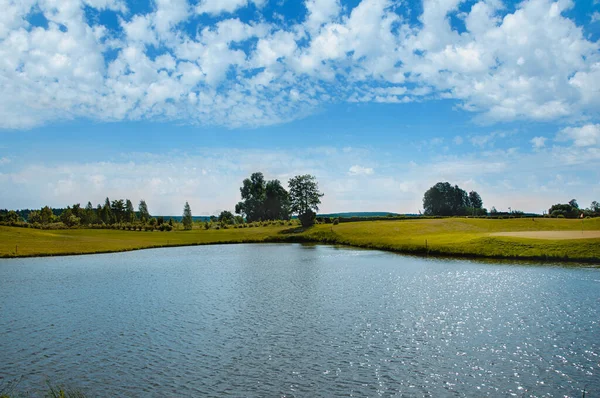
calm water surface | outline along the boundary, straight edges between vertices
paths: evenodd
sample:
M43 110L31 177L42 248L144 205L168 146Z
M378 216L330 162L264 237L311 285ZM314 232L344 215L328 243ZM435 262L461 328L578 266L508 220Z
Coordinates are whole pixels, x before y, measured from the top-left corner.
M375 251L291 244L287 245L231 245L162 249L105 255L9 260L0 260L0 385L22 377L17 389L35 394L45 389L45 380L78 388L92 396L429 396L581 396L585 387L589 397L600 397L600 269L477 263L467 261L419 259Z

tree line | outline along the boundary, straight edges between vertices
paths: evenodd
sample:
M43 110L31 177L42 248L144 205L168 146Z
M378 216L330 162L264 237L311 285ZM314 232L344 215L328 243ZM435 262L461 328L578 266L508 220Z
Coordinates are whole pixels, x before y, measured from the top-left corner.
M126 224L141 224L160 225L165 222L163 217L153 218L149 213L147 204L145 200L140 200L136 211L132 202L128 199L119 199L111 201L107 196L103 205L99 204L95 207L89 201L84 208L78 203L61 210L58 215L56 209L45 206L38 210L26 210L28 224L35 224L46 225L61 222L67 226L72 227L80 225L95 225L100 224L105 225ZM22 220L21 215L15 211L0 211L0 221L7 222L18 222Z
M576 199L571 199L568 203L564 204L556 204L550 207L548 211L547 215L554 218L570 218L593 217L600 217L600 203L594 200L589 208L581 209Z
M480 195L475 191L471 191L468 193L456 185L454 186L447 182L439 182L425 192L423 199L424 214L428 216L485 216L489 214L491 216L526 216L523 212L509 208L509 212L499 212L493 206L488 214L488 209L483 207L483 201ZM549 217L560 218L600 217L600 203L594 200L590 207L585 209L580 208L576 200L574 199L565 204L555 204L550 208L545 216Z
M224 210L213 220L211 216L211 222L217 221L223 225L227 225L280 220L289 220L293 215L297 215L302 225L307 226L314 225L321 198L325 195L319 191L318 184L315 177L307 174L295 176L288 181L289 191L285 189L278 179L266 181L262 172L255 172L248 178L244 179L240 188L241 201L236 204L234 211L237 216L228 210ZM192 213L187 201L184 207L182 223L187 230L192 229ZM204 227L209 227L207 222Z

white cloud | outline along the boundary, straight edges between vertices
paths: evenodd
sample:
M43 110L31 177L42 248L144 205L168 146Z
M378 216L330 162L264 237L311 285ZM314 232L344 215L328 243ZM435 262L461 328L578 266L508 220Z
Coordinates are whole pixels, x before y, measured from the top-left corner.
M201 14L204 13L216 15L223 13L232 13L240 8L246 7L250 4L254 3L258 7L262 7L267 0L201 0L197 7L196 6L196 11Z
M154 20L154 25L157 31L162 34L165 34L180 22L186 20L190 13L190 7L187 0L155 0L156 4L156 10Z
M251 4L260 8L267 0L201 0L196 6L196 13L207 13L220 18L196 31L182 30L194 7L186 0L156 0L153 12L133 16L121 0L30 0L6 4L0 17L0 91L0 128L26 128L59 120L83 117L102 121L150 119L235 127L276 124L305 116L324 105L336 101L398 103L444 98L456 100L460 108L474 113L481 122L525 120L596 120L600 106L600 55L598 43L586 38L582 28L566 16L573 1L525 0L509 12L499 0L477 1L462 15L467 30L459 34L450 24L448 15L457 12L461 0L425 0L419 26L411 25L396 12L396 3L386 0L362 0L353 9L345 9L338 0L306 0L307 16L303 22L285 24L275 20L268 22L261 17L246 22L222 13L232 13ZM124 34L87 21L81 5L114 10L120 19ZM49 19L48 29L30 26L26 18L35 6ZM117 54L116 59L104 60L109 51Z
M494 150L421 158L417 164L409 155L400 156L385 151L354 148L350 151L328 147L287 150L262 150L226 148L164 154L125 154L119 159L107 161L16 164L8 171L0 173L0 202L7 208L39 207L47 204L54 207L62 207L75 202L98 204L106 198L128 198L136 202L143 198L147 200L153 214L180 214L185 200L189 200L194 214L213 214L221 210L232 210L239 199L239 187L243 179L256 171L262 171L267 179L276 178L285 183L296 174L314 174L324 195L321 212L354 211L388 211L416 213L422 206L423 193L438 181L446 181L480 193L487 208L492 206L540 212L565 197L575 197L583 204L600 198L600 185L579 183L584 172L595 174L600 166L600 147L553 146L543 151ZM565 183L559 184L554 180L558 173ZM377 173L371 168L364 164L377 164Z
M482 135L475 135L470 137L470 141L472 145L482 148L488 146L494 146L494 145L498 138L502 139L514 133L513 132L499 131L495 131L488 134Z
M351 166L348 172L349 175L372 175L374 172L373 168L363 167L358 165L354 165L352 166Z
M309 32L315 32L325 23L329 22L333 19L338 16L341 10L341 6L338 0L306 0L305 5L308 11L308 17L305 24Z
M579 127L569 127L562 130L557 134L556 139L558 141L573 141L573 144L577 147L587 147L600 145L600 124L590 124Z
M0 166L5 165L10 163L12 161L9 158L5 157L0 157Z
M546 137L538 136L533 138L530 141L534 149L540 149L544 147L547 139Z
M461 145L464 141L463 137L459 136L455 136L453 140L454 144L459 145Z
M592 23L600 21L600 12L597 11L593 13L591 17L591 21Z

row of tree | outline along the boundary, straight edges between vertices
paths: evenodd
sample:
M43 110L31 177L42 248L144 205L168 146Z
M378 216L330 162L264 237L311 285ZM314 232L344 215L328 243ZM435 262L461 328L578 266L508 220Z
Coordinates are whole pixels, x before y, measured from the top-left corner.
M315 177L311 175L300 175L292 178L288 181L289 193L277 179L268 181L265 180L263 173L255 172L250 177L243 180L240 192L242 200L236 204L235 209L236 217L231 211L223 210L218 217L211 217L211 222L216 221L222 224L241 224L245 222L251 222L271 220L289 220L293 214L297 214L303 226L309 226L314 224L320 201L323 194L319 192L318 185ZM183 211L182 222L185 230L192 230L193 220L190 204L186 201Z
M463 216L468 215L479 216L487 214L487 209L483 208L483 202L480 195L475 190L468 193L460 188L456 185L452 186L449 182L439 182L425 192L423 200L424 214L430 216Z
M27 221L30 223L38 223L43 225L55 222L62 222L68 226L96 224L100 224L111 225L115 224L140 222L142 224L148 223L151 219L146 202L142 199L139 203L137 212L129 199L120 199L112 201L107 197L103 206L99 204L94 208L91 202L88 202L86 206L82 208L80 204L75 204L64 209L60 215L56 216L51 208L47 206L43 207L39 211L35 210L29 212Z
M548 215L552 217L563 218L596 217L600 216L600 203L596 201L592 202L590 207L585 209L580 208L579 204L578 204L576 199L572 199L572 200L565 204L556 204L552 206L548 211Z

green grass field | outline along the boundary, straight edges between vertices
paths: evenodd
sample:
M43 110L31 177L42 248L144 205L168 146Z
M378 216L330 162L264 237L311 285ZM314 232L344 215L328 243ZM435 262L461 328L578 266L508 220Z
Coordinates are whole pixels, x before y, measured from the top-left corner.
M159 247L224 243L284 242L310 242L336 244L395 251L403 253L473 257L539 259L563 261L573 261L600 262L600 238L555 240L497 236L490 235L499 232L542 231L600 231L600 219L573 220L559 219L514 219L498 220L451 218L444 219L361 222L342 223L338 225L326 224L317 225L306 230L288 226L269 226L250 228L161 232L148 232L112 230L79 229L65 230L40 230L10 227L0 227L0 257L40 256L113 252Z

